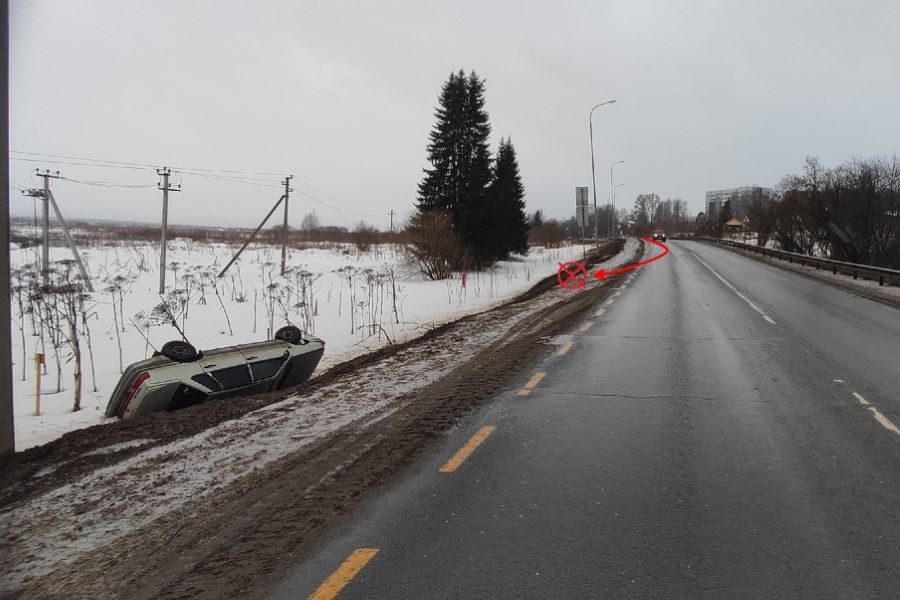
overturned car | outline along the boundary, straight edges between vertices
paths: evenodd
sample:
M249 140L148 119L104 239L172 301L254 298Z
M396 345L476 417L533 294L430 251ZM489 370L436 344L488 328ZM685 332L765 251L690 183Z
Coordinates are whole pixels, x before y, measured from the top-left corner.
M245 344L199 352L187 342L179 341L168 342L152 357L132 364L126 368L110 398L105 413L109 417L129 418L152 412L173 411L215 399L274 391L292 387L306 381L312 374L324 352L324 341L318 338L304 335L298 327L286 326L277 331L273 340Z

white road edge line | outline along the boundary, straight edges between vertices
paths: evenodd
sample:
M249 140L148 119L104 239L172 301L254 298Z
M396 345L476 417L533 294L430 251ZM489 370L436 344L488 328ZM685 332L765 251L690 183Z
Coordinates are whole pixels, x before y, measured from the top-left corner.
M777 323L750 300L739 291L710 266L698 255L694 253L695 258L704 265L707 269L750 306L754 310L760 314L764 319L771 324L775 325Z
M604 308L600 308L595 312L595 316L601 316L605 313L606 309Z
M876 408L869 403L865 398L856 392L852 392L853 395L861 405L867 406L869 411L871 411L873 418L883 427L887 430L895 434L900 435L900 429L889 419Z
M872 413L876 421L889 431L895 434L900 435L900 429L898 429L896 425L874 407L870 406L869 409Z

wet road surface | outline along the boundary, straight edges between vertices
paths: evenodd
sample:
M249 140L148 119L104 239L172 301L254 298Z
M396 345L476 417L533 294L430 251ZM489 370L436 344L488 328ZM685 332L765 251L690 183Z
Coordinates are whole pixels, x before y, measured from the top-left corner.
M716 247L689 242L672 242L670 256L612 284L623 289L548 351L545 361L525 367L515 385L464 421L400 481L294 571L265 592L271 598L579 598L895 598L900 591L900 434L893 425L900 422L900 311Z

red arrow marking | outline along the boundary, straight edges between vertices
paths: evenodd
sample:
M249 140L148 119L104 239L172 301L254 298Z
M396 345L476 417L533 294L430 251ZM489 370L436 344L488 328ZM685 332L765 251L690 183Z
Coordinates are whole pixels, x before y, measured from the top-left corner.
M649 237L645 237L641 239L650 244L652 244L662 249L662 252L642 261L633 264L607 271L600 269L593 274L593 277L600 281L605 278L641 268L666 256L669 252L668 246Z

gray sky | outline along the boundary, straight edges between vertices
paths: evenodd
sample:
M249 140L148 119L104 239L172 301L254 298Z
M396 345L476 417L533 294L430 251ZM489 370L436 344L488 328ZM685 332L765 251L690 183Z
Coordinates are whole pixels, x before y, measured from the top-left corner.
M411 1L407 2L10 0L10 146L13 150L187 168L294 174L320 191L296 181L295 188L348 212L340 212L300 195L292 205L292 225L314 206L323 223L350 225L362 219L387 228L389 209L406 214L412 209L438 92L451 69L473 69L488 81L486 99L495 141L509 134L518 152L530 212L538 208L557 218L573 214L575 185L590 185L589 108L611 97L618 102L594 112L598 201L609 198L609 162L626 159L615 171L621 206L641 191L686 199L694 213L702 209L705 190L754 184L775 185L784 174L798 172L806 155L817 155L829 166L855 155L896 154L900 140L900 1L670 1L563 2ZM279 189L184 175L182 192L172 196L171 222L255 226L279 195ZM54 183L55 195L67 216L159 221L159 190L107 188L63 181ZM11 175L16 183L32 187L34 167L54 168L71 179L156 184L155 172L12 160ZM32 214L32 202L12 190L13 214Z

